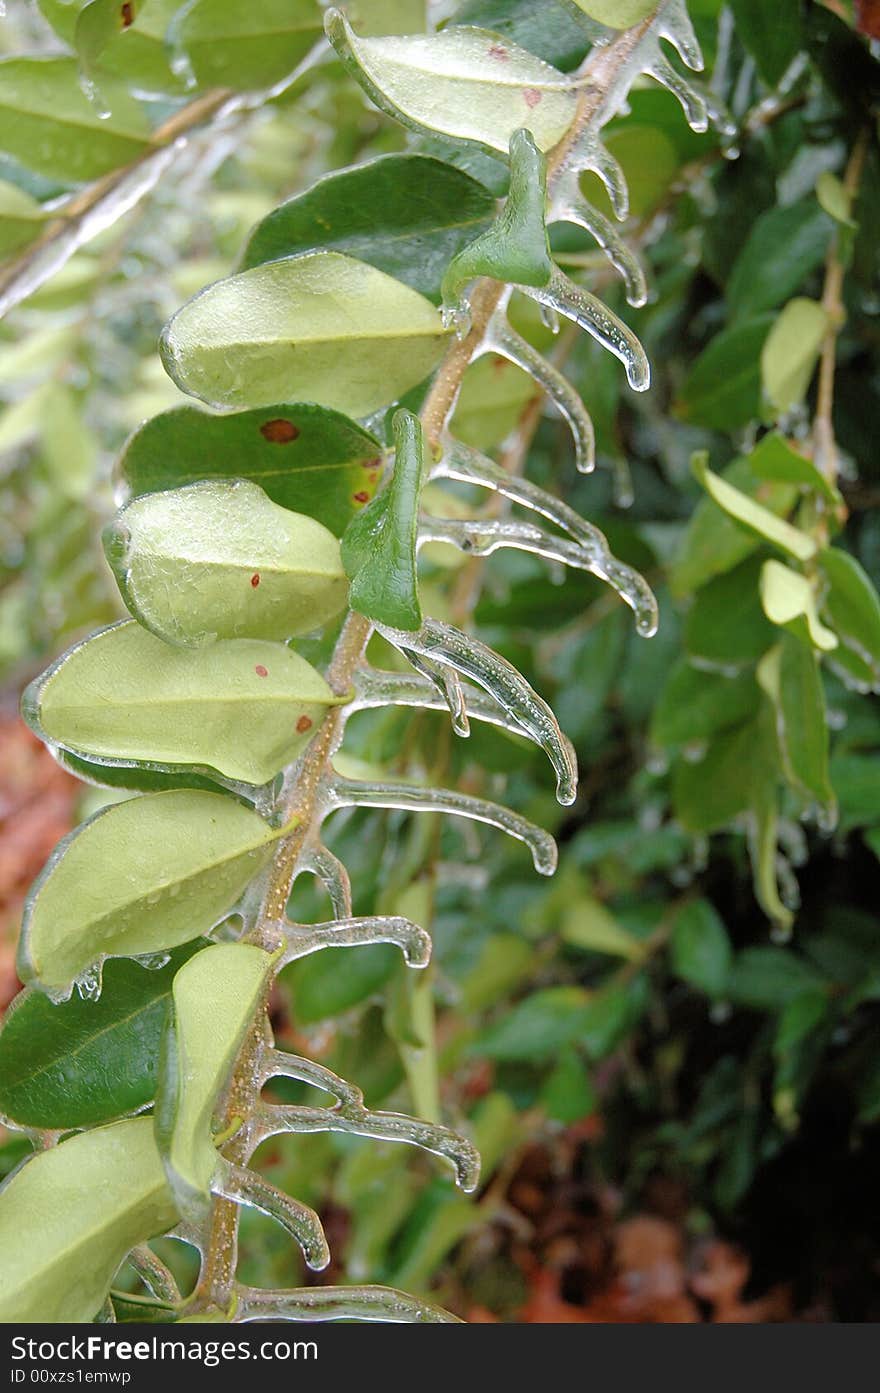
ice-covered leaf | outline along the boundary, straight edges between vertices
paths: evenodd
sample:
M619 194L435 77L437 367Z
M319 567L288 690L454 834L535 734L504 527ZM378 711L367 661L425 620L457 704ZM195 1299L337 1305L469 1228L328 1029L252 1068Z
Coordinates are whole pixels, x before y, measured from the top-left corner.
M25 910L19 954L21 978L52 992L64 992L104 957L158 954L209 931L233 908L256 873L268 862L277 832L252 811L224 795L182 789L146 795L109 806L61 841L32 889Z
M590 18L599 23L615 29L625 29L635 25L653 13L657 7L656 0L574 0L575 4Z
M775 560L768 560L761 569L760 592L764 612L773 623L793 631L821 651L831 651L837 647L838 640L835 634L821 622L818 615L816 595L808 577Z
M445 305L457 307L463 287L471 280L484 275L505 282L534 286L546 286L550 280L553 270L545 221L546 175L546 160L535 144L528 130L521 128L513 133L510 143L510 189L499 217L475 240L458 253L450 263L442 282L442 296Z
M374 435L343 414L309 403L283 403L256 410L216 416L189 405L163 412L145 423L130 439L119 462L120 478L132 495L155 492L203 480L245 478L260 486L270 499L284 507L313 517L340 537L349 521L374 494L382 461L382 446Z
M454 26L432 35L373 39L357 38L340 10L328 9L326 17L327 34L346 66L375 103L408 126L475 142L506 154L513 132L527 126L540 150L548 150L560 140L573 119L577 95L559 71L527 51L487 30Z
M173 1007L166 1034L157 1095L156 1134L169 1177L182 1208L205 1206L219 1164L212 1125L213 1115L264 990L272 960L269 954L252 944L217 944L192 958L175 976L172 992Z
M424 378L441 357L447 332L435 307L421 295L372 266L335 252L318 251L263 264L207 287L178 311L166 327L159 345L167 372L182 390L218 407L265 407L292 395L360 417L399 398Z
M0 1192L0 1243L4 1257L0 1273L0 1320L7 1323L86 1323L96 1319L117 1269L132 1247L170 1229L178 1218L155 1143L151 1118L134 1118L77 1135L33 1157L7 1181Z
M761 350L761 374L764 393L771 406L779 413L784 413L803 400L808 390L828 327L828 315L819 303L803 296L788 301L773 325Z
M128 4L116 0L88 0L76 17L73 41L80 63L84 87L88 96L103 110L103 100L100 95L100 78L97 70L100 58L112 40L133 25L143 0L128 0Z
M817 548L814 539L775 514L747 494L742 492L727 480L709 469L705 453L696 453L692 460L692 470L711 499L739 525L801 562L806 562L814 556Z
M40 203L13 184L0 180L0 259L33 240L39 233L46 214Z
M41 175L67 183L86 182L132 162L148 149L149 125L141 107L123 88L111 83L104 90L105 101L112 109L112 116L104 120L80 88L76 60L59 57L6 59L0 62L0 151Z
M423 621L419 598L416 556L419 500L426 464L426 454L423 432L418 418L406 411L400 411L394 416L395 457L393 473L386 487L350 524L342 540L342 555L346 571L351 579L350 603L354 609L377 622L402 630L417 630Z
M493 216L496 202L489 191L468 174L441 160L419 154L403 153L383 156L355 167L326 175L309 189L279 206L256 226L245 247L242 269L317 248L335 250L372 265L435 301L439 298L441 281L451 259L474 237L484 230Z
M168 25L180 6L180 0L136 0L136 4L126 5L120 0L115 7L121 22L114 33L110 33L93 58L100 69L101 99L107 100L106 77L123 82L134 91L156 96L168 93L182 93L185 89L183 77L174 73L170 64L171 52L165 41ZM83 12L92 6L94 0L38 0L39 7L48 22L65 43L80 50L77 33ZM87 21L86 43L107 21L96 16ZM101 9L112 11L114 6L102 0Z
M348 588L337 539L322 524L274 504L257 484L246 480L201 482L179 489L147 495L126 505L104 532L104 548L130 612L153 633L170 643L193 646L229 638L286 639L321 628L345 606Z
M104 965L102 994L97 1001L73 994L67 1001L53 1004L44 993L30 988L19 994L7 1015L0 1036L0 1115L19 1126L63 1130L99 1125L144 1108L155 1095L158 1053L174 975L191 954L206 945L203 940L175 949L164 966L151 968L130 960L113 960Z
M329 705L339 702L318 672L285 645L259 640L225 640L198 650L177 649L151 635L133 620L100 631L68 651L26 690L22 708L27 722L45 741L98 762L141 763L170 768L193 766L253 785L265 783L306 746Z
M228 87L242 91L270 89L294 71L322 36L322 17L317 0L249 0L246 5L237 0L194 0L179 9L168 31L178 66L187 71L200 87Z

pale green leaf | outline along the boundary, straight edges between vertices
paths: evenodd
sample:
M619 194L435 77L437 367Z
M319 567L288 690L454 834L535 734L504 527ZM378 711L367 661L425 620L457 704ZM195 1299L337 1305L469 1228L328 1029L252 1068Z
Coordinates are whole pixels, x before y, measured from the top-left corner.
M609 27L622 30L637 24L653 13L657 7L656 0L573 0L576 5L590 18Z
M807 577L774 560L769 560L763 565L760 582L760 593L764 612L773 623L785 628L793 628L795 632L805 631L810 642L821 651L831 651L838 646L838 637L819 620L816 597L812 586Z
M226 640L194 651L167 646L132 620L102 630L71 649L28 688L23 699L24 716L42 739L87 758L121 764L142 763L170 768L195 767L254 785L264 784L304 749L329 705L339 704L322 677L304 660L284 645L257 640Z
M816 195L820 205L835 221L849 228L856 226L852 220L852 196L838 177L831 170L822 170L816 184Z
M184 1207L206 1201L218 1162L212 1126L213 1114L264 991L272 956L253 944L217 944L189 960L175 977L172 991L173 1009L165 1039L157 1097L156 1133L170 1181Z
M519 127L527 127L539 149L547 151L561 139L575 117L576 93L558 70L513 43L487 30L454 26L432 35L398 38L358 39L339 9L329 9L326 16L327 33L337 52L374 102L408 126L478 143L507 155L511 136Z
M841 644L834 656L835 662L842 661L849 668L854 668L858 679L876 689L880 679L880 599L872 581L856 559L839 548L827 548L819 554L819 567L826 586L822 601L825 614L839 636Z
M179 1220L155 1143L151 1118L135 1118L83 1133L38 1154L10 1177L0 1192L0 1321L7 1323L86 1323L97 1317L119 1265L134 1246L168 1230Z
M758 680L774 707L776 715L776 730L785 774L789 782L801 795L818 806L824 821L832 823L836 815L836 801L829 777L828 758L829 736L824 693L816 655L813 649L793 634L785 633L779 645L768 651L757 667Z
M208 932L231 911L256 873L266 864L279 833L248 808L223 795L191 790L178 790L145 795L106 808L61 841L31 891L24 914L18 967L22 979L59 994L70 990L75 980L106 957L157 954Z
M561 939L568 945L585 950L620 957L630 961L637 961L643 956L643 946L600 901L588 895L583 895L568 906L563 915L561 929Z
M362 417L398 398L428 375L441 356L447 335L438 311L418 293L367 264L333 252L318 251L261 265L210 286L182 308L165 328L160 347L167 372L182 390L216 406L257 407L296 397Z
M800 561L804 563L813 557L817 549L815 540L776 515L709 469L706 454L698 453L692 458L692 470L707 493L736 523Z
M146 495L125 506L104 532L104 548L129 610L153 633L170 643L193 646L231 638L286 639L319 629L344 608L349 590L336 537L313 518L291 512L272 502L258 485L246 480L201 482L176 490Z
M761 351L761 379L766 398L778 412L784 413L803 400L808 390L828 326L828 315L818 302L801 297L788 301L773 325Z
M791 483L820 493L831 503L838 505L841 500L839 490L818 467L813 460L802 454L779 432L773 431L764 436L748 458L753 472L760 478L768 481Z

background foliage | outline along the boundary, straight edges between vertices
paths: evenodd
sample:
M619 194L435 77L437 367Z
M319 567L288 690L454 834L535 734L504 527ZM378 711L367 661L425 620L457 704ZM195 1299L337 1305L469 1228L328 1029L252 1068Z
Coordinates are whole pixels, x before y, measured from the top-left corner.
M692 0L712 93L731 110L738 134L693 133L669 92L640 81L607 137L631 184L630 234L648 264L652 294L645 308L629 309L591 240L570 227L552 235L558 262L601 294L639 334L654 368L651 392L628 393L619 365L585 336L553 335L523 296L512 315L529 341L564 364L596 423L600 470L576 477L569 434L516 366L488 357L469 370L454 419L457 435L552 490L604 529L617 555L646 574L661 602L657 637L640 638L619 599L590 578L512 551L475 563L439 543L423 552L421 601L432 616L467 622L547 696L577 751L583 786L574 807L554 804L540 753L484 726L455 742L444 715L391 709L357 715L346 747L352 770L375 777L415 775L504 801L556 834L562 854L555 879L537 880L521 846L434 819L360 810L335 819L333 846L352 874L356 914L401 913L433 929L435 966L413 984L392 947L323 951L286 969L271 1005L277 1041L359 1081L370 1106L432 1112L463 1121L484 1154L483 1189L470 1199L402 1148L328 1135L274 1139L259 1153L265 1174L321 1211L332 1239L334 1280L378 1281L437 1296L464 1316L510 1320L769 1318L795 1312L838 1321L876 1318L878 1241L873 1192L880 1115L879 958L875 900L880 834L876 705L880 612L835 577L823 620L854 636L817 668L795 607L790 634L767 619L767 520L744 531L710 497L717 474L812 536L822 535L880 580L876 427L880 414L876 6ZM77 636L124 613L98 539L114 509L111 461L144 418L186 400L160 369L158 332L183 299L236 267L253 227L282 201L342 166L408 148L450 155L375 111L338 62L323 61L272 99L202 127L145 199L99 233L0 324L0 663L10 711L24 683ZM1 865L9 883L4 950L11 965L18 895L59 831L106 802L107 790L71 788L39 761L9 718ZM29 166L11 120L0 135L0 253L13 262L39 234L47 202L137 155L137 134L120 154L96 118L93 139L45 152ZM568 71L584 56L584 35L561 0L535 7L515 0L467 0L434 16L498 29ZM0 53L58 52L74 5L10 3L0 27ZM259 1286L303 1280L290 1239L259 1217L243 1224L243 1276ZM374 32L418 32L425 18L414 0L363 4ZM292 63L254 42L255 87L274 83ZM837 362L830 411L814 372L830 331ZM230 82L228 44L207 44L208 85ZM773 675L762 660L781 640L776 732L766 716ZM303 921L328 917L325 905L299 882L294 910ZM499 165L479 155L472 170L496 194ZM421 245L393 274L426 275ZM22 836L23 809L48 797L32 833ZM821 454L831 420L838 447L830 475ZM632 471L632 502L620 508L620 462ZM9 65L0 65L0 105L14 102ZM23 1153L16 1136L0 1152L8 1169ZM174 110L167 97L149 104L156 125ZM705 451L707 494L689 465ZM383 666L399 661L374 639Z

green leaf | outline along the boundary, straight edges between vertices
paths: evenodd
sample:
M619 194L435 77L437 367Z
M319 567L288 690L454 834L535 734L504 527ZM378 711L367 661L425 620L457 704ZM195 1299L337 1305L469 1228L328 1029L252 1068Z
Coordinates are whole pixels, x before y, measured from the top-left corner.
M760 586L761 601L765 614L770 621L803 637L820 651L830 651L838 646L837 636L821 622L818 616L815 593L807 577L774 560L767 560L762 568Z
M37 238L47 215L41 205L27 193L10 183L0 180L0 260Z
M546 152L562 138L572 121L576 107L576 93L557 69L491 31L468 27L450 27L435 35L359 40L339 10L328 9L325 22L328 36L353 77L362 85L373 102L407 126L473 142L506 154L513 131L526 126L540 149Z
M570 1125L596 1112L598 1105L598 1100L587 1069L576 1051L569 1048L562 1052L557 1063L545 1082L541 1092L541 1103L548 1116L556 1121Z
M148 150L149 127L142 109L121 87L107 83L103 94L113 113L109 119L102 119L97 108L86 98L79 85L76 62L72 59L56 58L20 58L0 60L0 151L41 175L68 183L87 182L135 160Z
M393 473L386 487L350 524L342 540L342 556L346 571L351 579L350 602L354 609L379 623L409 631L418 629L423 622L419 597L416 554L420 494L425 470L426 450L420 421L410 412L398 411L393 422L396 449Z
M539 394L536 384L528 374L505 358L492 354L485 354L467 367L457 401L451 427L456 438L477 449L487 450L503 441L516 426L528 404Z
M802 958L790 950L775 946L746 948L736 956L730 975L728 993L730 999L738 1004L760 1011L775 1011L783 1009L802 992L822 988L824 981L821 975Z
M751 808L756 780L768 778L775 771L777 760L775 745L765 723L757 718L745 724L722 732L713 739L704 758L698 761L679 759L673 768L672 791L675 814L686 830L697 834L715 832L730 825L738 816Z
M19 994L7 1015L0 1036L0 1115L21 1127L67 1130L98 1125L143 1109L154 1098L159 1047L174 975L191 954L206 946L204 940L176 949L165 966L153 971L131 960L112 960L105 965L101 997L96 1002L75 994L64 1003L53 1004L42 992L30 989Z
M382 461L382 447L376 436L342 414L310 403L297 403L217 416L189 406L169 410L148 421L130 439L118 464L121 479L133 495L156 492L210 478L246 478L259 485L273 502L316 519L340 537L349 521L374 494Z
M157 954L208 932L231 911L256 873L267 863L279 832L236 801L218 794L184 790L150 794L107 807L61 841L33 887L25 908L19 954L20 977L53 992L68 992L77 978L107 957Z
M830 763L831 780L839 801L841 830L864 826L873 826L880 822L880 798L878 798L876 753L869 754L835 754Z
M487 227L494 214L495 201L489 191L468 174L439 159L419 154L402 153L384 156L349 169L327 174L307 191L280 205L257 225L249 239L242 258L242 269L316 248L334 250L370 264L434 301L439 300L441 280L451 259L477 234Z
M734 266L726 290L728 303L737 321L744 321L778 307L800 288L808 275L824 262L833 226L832 221L811 196L787 206L776 206L761 215L754 223L751 233Z
M588 28L563 0L544 0L538 9L531 0L464 0L456 7L455 16L458 25L471 25L490 30L515 43L526 50L567 71L579 65L588 49Z
M828 328L828 315L818 302L801 297L789 301L780 313L763 346L761 354L761 374L764 393L772 407L779 413L786 412L805 399Z
M754 893L759 905L778 930L787 936L794 921L794 911L782 901L779 884L778 811L778 796L775 784L775 771L770 771L766 780L756 784L749 816L748 835Z
M186 59L198 85L202 87L230 87L239 91L263 90L273 87L294 71L322 36L321 12L316 0L249 0L244 6L237 0L196 0L179 10L179 18L171 25L175 43Z
M768 6L764 0L731 0L737 36L753 59L764 82L774 88L800 49L802 38L800 15L797 0L781 0L781 3Z
M816 195L820 205L835 221L848 228L854 229L856 225L852 220L852 196L838 177L829 170L823 170L818 177L816 185Z
M529 941L515 933L499 933L490 935L483 944L476 962L458 984L463 1008L469 1012L482 1012L511 994L531 975L535 965L535 949Z
M122 3L118 0L90 0L79 12L76 18L73 41L80 63L84 79L96 97L100 85L96 71L100 58L112 40L133 25L141 6L141 0L131 0L127 3Z
M776 632L765 616L760 600L759 583L763 562L759 556L752 556L733 569L708 582L699 589L685 621L684 640L687 654L700 665L710 664L726 668L753 662L775 641ZM710 504L717 516L726 522L720 512Z
M651 728L651 741L663 748L687 746L712 737L717 732L732 725L737 725L754 713L760 698L760 693L750 670L731 676L698 668L681 659L672 670L661 692L653 713Z
M692 457L692 471L713 501L738 524L761 539L770 543L801 562L806 562L814 556L817 549L815 541L729 482L709 469L706 452L699 452Z
M777 711L777 727L786 775L791 783L809 799L817 803L827 819L832 819L835 809L835 796L829 779L828 760L828 729L824 694L816 654L810 646L794 635L785 632L780 644L761 659L757 671L758 679Z
M159 346L166 370L181 390L219 407L265 407L291 394L360 417L392 402L424 379L440 358L447 334L437 310L423 296L371 266L334 252L319 251L258 266L208 287L177 312L165 329Z
M588 16L599 23L620 30L634 26L652 14L656 8L655 0L573 0L576 5Z
M855 664L857 674L863 682L873 688L880 684L880 599L872 582L857 560L848 553L836 548L821 551L818 559L819 569L826 586L822 601L824 613L833 625L845 651L835 651L835 660L847 660L847 667Z
M197 1209L207 1199L218 1162L212 1126L212 1117L264 992L273 957L253 944L217 944L190 959L176 975L172 990L173 1012L166 1032L157 1097L156 1136L167 1168L169 1180L183 1209L195 1202Z
M345 608L348 588L337 539L323 525L304 515L293 513L272 502L258 485L246 480L200 482L180 489L148 495L125 506L103 532L104 549L129 611L147 628L169 643L194 646L230 638L286 639L317 630Z
M119 1264L134 1246L168 1230L178 1219L155 1143L151 1118L135 1118L83 1133L36 1155L6 1181L0 1192L0 1248L4 1255L0 1276L0 1321L7 1323L90 1323L99 1313Z
M562 920L560 935L564 943L576 948L621 957L630 961L638 961L643 955L643 943L630 933L601 902L588 895L581 895L565 909Z
M545 221L546 179L546 161L527 130L519 129L512 134L510 144L510 188L504 207L496 220L474 241L457 254L449 265L442 283L443 304L457 306L463 288L474 278L485 276L504 282L540 287L549 284L553 269Z
M486 1028L472 1044L471 1053L506 1062L544 1063L553 1061L561 1048L575 1040L580 1035L585 1009L589 1000L587 993L575 986L555 986L538 990L506 1011L499 1020Z
M120 27L95 57L101 73L101 96L107 99L106 75L121 81L134 90L156 96L171 93L183 93L184 87L183 78L172 71L169 61L171 55L164 39L169 23L180 8L180 0L140 0L131 7L134 12L132 23ZM76 35L80 17L85 9L91 6L91 0L38 0L40 9L51 26L69 46L79 48ZM123 6L121 1L116 6L121 20ZM113 5L105 5L104 9L112 9ZM88 22L97 26L97 19Z
M635 1027L648 1005L649 985L647 975L641 973L628 982L607 985L593 995L584 1009L577 1038L594 1060L601 1060L611 1054Z
M800 453L778 432L773 431L765 435L749 457L749 463L755 475L762 479L774 482L789 483L820 493L832 504L838 505L841 500L839 491L813 461Z
M320 675L303 659L283 645L257 640L222 641L199 650L182 650L163 643L132 620L102 630L71 649L30 685L23 696L23 713L31 728L49 743L98 762L141 763L174 769L185 766L256 785L267 782L306 747L328 706L340 703Z
M676 407L677 414L688 423L728 432L758 417L760 410L760 354L773 322L772 315L761 316L723 330L715 336L693 365L682 387Z
M712 998L724 995L733 954L727 930L713 906L705 899L689 900L678 910L673 918L670 941L670 962L674 973Z
M307 1026L344 1013L376 996L399 968L400 954L395 947L385 944L361 947L354 954L348 948L329 948L291 964L282 980L290 982L297 1024Z

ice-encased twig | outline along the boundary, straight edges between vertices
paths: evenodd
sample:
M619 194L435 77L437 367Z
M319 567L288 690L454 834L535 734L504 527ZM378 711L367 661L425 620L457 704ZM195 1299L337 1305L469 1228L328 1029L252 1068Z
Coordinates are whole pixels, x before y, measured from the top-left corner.
M411 652L424 658L449 665L484 689L547 754L557 776L557 799L566 806L575 800L577 788L577 760L570 742L563 734L551 709L512 665L476 638L440 621L427 619L420 630L411 633L378 626L384 637L405 655Z
M569 424L574 440L576 455L576 466L580 472L591 472L595 466L595 436L592 422L582 400L573 386L557 369L508 324L504 310L498 309L488 325L477 356L494 351L523 369L545 392Z
M708 128L708 111L705 98L701 92L675 69L672 63L659 51L645 71L676 97L681 106L688 124L695 133L704 133Z
M600 300L575 283L556 266L549 283L542 287L520 286L523 293L562 314L587 332L623 364L630 387L637 392L645 391L650 385L650 366L644 350L636 335Z
M132 1249L128 1256L127 1261L148 1292L160 1301L175 1305L180 1303L182 1299L176 1280L170 1270L146 1244L141 1244Z
M416 654L410 654L408 658L412 666L433 684L443 699L443 703L449 712L452 726L455 733L463 738L469 737L470 729L461 681L457 672L451 668L431 663Z
M444 812L491 825L524 843L530 849L535 868L540 874L549 875L554 873L557 861L557 847L550 834L505 807L452 790L425 787L397 782L377 782L355 781L336 776L325 785L326 810L347 807L365 807L420 811Z
M394 705L437 710L447 710L448 704L437 684L430 680L423 680L410 674L365 668L356 673L354 683L355 697L346 710L348 714L364 709L374 709ZM531 738L526 730L483 691L462 686L462 693L467 717L487 722L524 738Z
M640 574L614 557L601 530L584 519L568 505L524 478L510 474L494 461L446 435L441 458L431 467L431 479L448 478L493 490L511 501L537 513L568 533L578 544L587 562L585 568L612 586L635 613L638 633L648 637L657 631L658 607L652 591Z
M330 899L334 916L338 919L350 919L352 915L352 889L349 875L345 866L330 850L320 843L312 843L302 853L297 871L310 872L324 885Z
M623 222L629 214L629 193L625 174L619 162L601 141L597 139L590 146L586 156L587 160L583 170L592 170L602 181L616 217Z
M431 939L426 931L408 919L398 916L371 916L367 917L344 917L336 921L311 925L301 925L284 922L271 925L286 937L286 945L280 957L280 966L326 948L363 946L382 943L387 943L399 947L409 967L422 968L428 965L431 953Z
M302 1250L307 1265L314 1271L324 1270L330 1260L330 1252L320 1219L310 1207L290 1197L257 1173L235 1165L221 1157L211 1187L213 1194L256 1209L278 1222L294 1239Z
M627 300L634 308L646 304L648 292L644 269L638 257L609 220L589 203L579 189L579 176L583 170L591 167L592 151L595 147L590 143L577 165L565 170L558 182L548 217L548 223L571 222L589 232L623 280Z
M257 1133L260 1141L282 1132L319 1132L324 1130L347 1132L380 1140L405 1142L448 1160L456 1170L457 1184L468 1194L475 1189L479 1180L480 1158L474 1146L464 1137L445 1127L401 1114L366 1109L361 1089L316 1062L279 1051L267 1052L262 1071L263 1081L278 1076L292 1078L329 1094L338 1101L335 1108L319 1108L296 1105L262 1105L257 1118Z
M657 34L672 43L684 63L693 71L702 71L704 64L703 55L688 12L686 0L667 0L660 8L654 27Z
M243 1323L262 1321L306 1321L310 1322L346 1320L392 1323L460 1323L459 1318L434 1305L391 1288L379 1286L317 1286L276 1291L243 1287L238 1288L237 1321Z

